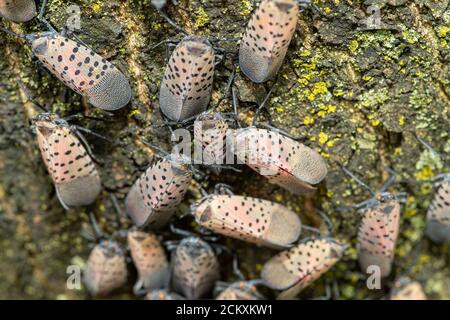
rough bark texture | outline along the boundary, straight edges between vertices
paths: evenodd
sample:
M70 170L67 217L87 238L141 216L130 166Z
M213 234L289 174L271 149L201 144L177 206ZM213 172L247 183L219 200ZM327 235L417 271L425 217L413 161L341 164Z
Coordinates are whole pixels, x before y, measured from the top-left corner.
M285 204L297 212L304 223L323 227L313 209L320 208L332 218L334 237L351 245L344 258L336 266L334 276L343 299L378 297L386 294L395 276L408 274L422 283L429 297L450 299L450 249L448 245L435 245L424 237L426 211L433 194L432 176L446 171L445 162L425 149L414 137L415 132L425 139L448 160L450 155L449 119L450 109L450 13L449 0L314 0L320 12L308 10L301 13L296 33L274 89L268 110L275 126L302 137L304 142L322 153L329 165L329 176L312 199L298 197L267 183L265 179L244 168L243 174L226 171L219 177L213 175L202 184L208 189L220 180L233 186L235 193L261 197ZM89 230L87 212L94 211L106 233L129 227L131 222L123 215L119 219L112 206L108 192L115 193L123 210L123 199L134 181L150 162L153 152L142 140L169 150L168 130L163 128L157 100L158 89L165 65L165 47L148 50L161 40L182 38L160 16L147 0L113 1L50 1L46 16L57 28L62 28L67 17L65 9L71 4L80 5L82 14L82 29L94 37L79 35L82 39L124 71L129 77L134 93L131 105L109 117L88 105L32 60L29 46L23 41L0 33L0 298L88 298L87 292L66 289L66 267L72 264L83 265L92 246L82 235L82 230ZM26 85L38 101L62 116L79 113L105 119L101 121L85 119L75 122L111 138L114 144L87 136L96 155L105 161L100 170L105 190L92 208L64 211L57 199L28 122L38 111L28 102L16 83L19 79ZM370 195L339 170L337 162L346 165L374 189L379 188L388 177L387 166L398 172L398 182L389 189L393 192L408 192L408 198L402 210L401 232L396 251L394 272L383 284L383 290L368 291L356 259L355 239L358 217L353 210L338 210L366 199ZM241 36L251 13L253 4L249 0L195 1L182 0L177 6L168 3L168 14L189 33L223 37ZM224 238L223 243L237 250L244 273L250 278L258 278L262 264L275 252ZM248 122L271 84L255 85L238 72L235 85L239 92L241 120ZM223 93L238 50L237 42L222 42L229 53L216 73L212 105ZM369 5L380 6L383 30L364 30ZM14 24L1 20L1 25L22 33L42 30L37 23ZM199 197L198 184L194 182L179 212L186 212L190 203ZM307 297L323 294L323 281L319 280L301 295ZM232 280L230 257L224 254L222 275L225 280ZM130 289L135 280L131 265L130 286L112 297L132 298ZM233 110L228 99L221 104L221 110ZM420 242L421 251L414 263L414 250ZM176 224L189 228L189 218ZM331 271L323 279L334 279ZM166 239L176 239L169 234Z

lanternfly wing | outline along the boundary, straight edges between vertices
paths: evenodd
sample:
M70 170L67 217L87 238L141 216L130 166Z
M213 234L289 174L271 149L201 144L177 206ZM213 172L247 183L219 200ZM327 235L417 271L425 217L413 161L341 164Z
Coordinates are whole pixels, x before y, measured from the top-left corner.
M59 125L46 121L37 121L36 124L38 144L39 144L44 161L47 166L48 170L52 177L55 184L66 183L85 176L97 176L98 174L94 163L87 153L85 148L80 141L68 127Z
M358 245L359 261L364 272L369 266L376 265L380 267L382 277L389 275L394 254L395 245L398 237L400 218L400 204L396 200L391 200L372 208L367 209L363 217L359 228L358 237Z
M87 288L92 295L97 296L103 296L108 294L112 291L121 287L126 283L127 277L127 269L124 255L118 244L110 240L106 240L95 246L88 259L86 269L84 275L84 281Z
M193 175L186 165L168 159L164 159L154 163L147 170L136 182L128 194L126 201L127 211L137 226L141 226L148 224L156 228L163 226L170 218L173 214L175 209L183 199Z
M128 233L128 246L130 250L133 261L139 274L139 278L135 288L136 291L143 287L146 289L155 289L163 287L166 283L169 272L169 266L165 252L159 240L155 234L151 234L139 231L133 231Z
M443 182L438 188L434 199L428 211L428 219L437 221L442 224L447 225L450 229L450 182Z
M172 257L173 265L173 277L172 277L174 289L183 294L189 299L198 299L210 291L215 283L219 278L219 263L215 254L211 247L205 242L198 238L190 237L182 240L174 252Z
M298 239L301 231L301 225L300 220L296 214L287 208L276 203L260 199L240 196L216 195L207 198L194 209L194 214L197 222L201 225L215 232L238 239L277 248L287 246Z
M160 107L162 112L169 118L174 121L181 121L201 113L205 111L208 105L210 99L213 81L215 57L213 48L206 38L197 36L188 36L177 46L172 54L165 72L160 91Z
M428 210L427 219L427 228L426 233L428 237L435 242L440 243L444 241L450 244L450 175L440 184L437 190L434 198Z
M241 42L239 61L241 69L251 80L258 83L267 81L277 73L283 62L290 42L295 31L299 9L295 0L263 0L258 8L251 18L248 25Z
M147 206L157 211L160 210L172 210L176 208L182 200L187 190L187 187L192 177L192 174L185 165L176 163L170 160L157 161L151 170L147 170L139 182L139 187L143 201L146 201Z
M17 22L25 22L33 19L36 13L36 5L34 0L0 0L0 16L12 21Z
M88 97L90 103L95 106L107 110L115 110L124 107L131 100L131 89L127 79L116 67L89 48L66 37L54 33L38 37L33 41L32 46L33 52L36 56L46 67L50 71L66 85L78 93Z
M345 250L345 246L331 239L321 238L305 241L286 251L281 252L270 260L265 264L261 273L261 277L270 288L278 290L285 290L280 294L279 299L288 299L294 297L302 290L330 269L342 256Z
M236 130L236 144L237 148L235 152L238 159L243 162L259 173L265 176L270 182L278 185L296 194L305 194L313 192L315 189L312 185L320 183L325 177L327 173L327 169L325 161L317 152L302 144L277 132L271 131L265 129L249 128Z

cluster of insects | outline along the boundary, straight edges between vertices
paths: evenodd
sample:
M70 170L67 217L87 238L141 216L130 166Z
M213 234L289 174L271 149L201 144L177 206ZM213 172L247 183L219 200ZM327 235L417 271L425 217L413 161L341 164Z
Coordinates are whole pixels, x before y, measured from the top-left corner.
M171 154L154 161L132 186L125 200L126 211L135 227L123 233L104 237L91 215L92 224L101 236L88 258L84 278L86 288L93 296L104 296L125 285L128 278L126 251L115 238L124 236L138 276L133 293L148 299L197 299L210 295L214 287L218 288L217 299L262 299L256 286L264 286L277 291L280 299L294 298L304 289L329 270L345 255L347 244L302 224L297 214L285 206L267 200L237 195L219 186L213 194L207 194L191 206L190 212L205 234L199 235L171 228L184 237L181 241L164 243L158 233L160 229L169 225L178 206L182 201L195 174L193 167L183 156ZM159 95L160 110L167 120L178 124L196 120L194 130L201 132L203 152L209 160L223 157L223 142L230 124L221 114L208 112L215 70L218 60L215 49L207 37L188 35L176 46L168 62L161 84ZM2 31L29 41L33 53L44 66L67 86L84 97L95 107L110 111L125 107L130 102L132 92L129 82L121 71L84 44L56 31L44 18L42 9L38 18L51 30L22 36L2 28ZM233 135L237 146L253 146L233 149L233 156L275 184L297 195L311 195L327 175L327 163L319 153L276 129L254 126L233 128ZM79 128L54 114L46 112L34 119L33 126L44 162L53 181L59 201L65 209L93 204L102 189L99 173L91 151ZM253 82L262 83L275 78L282 64L295 31L300 8L309 3L293 0L262 0L249 21L240 43L239 58L240 70ZM363 273L371 266L377 266L383 279L391 273L401 214L401 195L394 195L386 191L393 178L378 192L370 191L373 197L355 206L362 216L357 237L359 262ZM247 280L240 274L240 281L230 284L220 282L220 267L217 255L223 248L208 239L216 235L228 237L281 251L264 264L259 279ZM428 214L426 234L435 242L450 242L450 177L443 175ZM38 13L33 0L0 0L0 16L16 22L30 21ZM419 283L402 277L396 283L391 295L391 299L421 299L425 297ZM165 1L152 1L162 15ZM344 172L366 186L343 166ZM220 173L221 168L211 163L211 168ZM171 252L170 263L165 249Z

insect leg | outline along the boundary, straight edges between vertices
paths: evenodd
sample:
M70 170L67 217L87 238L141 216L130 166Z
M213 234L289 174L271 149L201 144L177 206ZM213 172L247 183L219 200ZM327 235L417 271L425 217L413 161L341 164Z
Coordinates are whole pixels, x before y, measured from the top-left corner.
M233 190L232 192L232 187L224 183L217 183L214 188L214 194L221 195L225 194L230 196L234 195Z
M45 13L47 2L49 0L43 0L41 4L41 6L39 14L37 18L39 20L43 19Z
M143 280L139 277L138 281L136 283L133 287L133 294L136 296L142 296L146 294L147 292L143 286Z
M328 232L328 236L331 236L333 228L333 224L332 222L326 214L321 210L316 208L315 210L320 216L327 226Z
M244 281L245 281L245 277L244 276L239 268L238 257L236 253L233 256L233 270L234 274L238 277L239 280Z
M324 286L325 294L324 296L314 297L313 300L330 300L331 298L331 288L330 284L328 280L324 280Z
M238 103L239 103L236 90L234 86L233 85L231 89L232 93L232 102L235 116L235 120L237 125L237 127L242 128L242 127L239 120Z
M302 225L302 227L303 229L308 231L313 232L320 235L321 233L321 231L317 228L305 225Z
M94 215L92 212L89 212L89 217L91 224L92 227L95 234L98 239L104 238L104 233L102 232Z
M93 161L100 165L104 164L102 163L104 162L96 158L91 149L87 141L83 135L77 130L74 130L75 135L80 139L84 147L85 147L86 151Z
M236 73L236 68L234 68L228 80L225 92L218 101L216 105L212 108L212 111L214 111L218 108L222 101L226 99L228 96L233 85Z
M189 33L175 23L163 10L158 10L159 14L173 27L178 31L186 35L189 35Z
M344 172L346 174L356 181L359 184L364 188L369 191L372 196L375 197L376 197L376 193L373 191L372 190L368 185L363 182L358 178L351 172L345 167L343 166L341 166L341 168Z
M254 117L252 121L252 126L256 126L257 121L257 117L258 117L262 110L262 109L266 108L266 105L271 95L274 88L274 86L272 86L268 93L261 104L260 105L256 111Z
M177 240L168 240L170 241L165 241L164 244L166 248L168 251L172 251L176 249L179 243L179 241Z
M90 134L101 139L111 143L113 141L104 136L97 133L91 130L77 125L73 125L76 129L77 130L82 131L86 133Z

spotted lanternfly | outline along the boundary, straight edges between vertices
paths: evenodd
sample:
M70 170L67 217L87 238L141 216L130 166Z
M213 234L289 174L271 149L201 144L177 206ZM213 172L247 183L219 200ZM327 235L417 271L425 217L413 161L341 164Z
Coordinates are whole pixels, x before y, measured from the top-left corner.
M169 292L166 290L161 290L163 289L159 290L153 290L148 293L147 294L145 298L147 300L184 300L185 298L178 294L173 292Z
M176 208L182 200L187 190L192 178L192 173L186 164L177 159L163 159L157 161L148 168L135 183L128 194L126 200L126 208L129 215L138 227L148 225L153 228L159 228L165 225L175 212Z
M188 299L196 299L200 298L212 290L215 282L219 279L219 262L213 250L209 244L202 240L196 237L188 237L183 239L172 254L173 271L172 278L172 282L174 290L182 294Z
M273 289L284 291L278 297L278 299L289 299L294 297L301 291L330 269L342 256L346 248L346 246L330 238L317 238L306 240L288 250L281 252L264 264L261 274L261 277L267 286Z
M427 298L420 283L411 279L407 277L402 277L396 281L393 288L391 289L390 296L390 300L427 300Z
M123 252L117 243L111 240L104 240L97 245L96 245L89 256L84 274L84 282L89 292L94 296L104 296L125 285L127 280L127 270L125 257Z
M294 212L279 204L269 201L260 199L241 196L219 195L213 195L205 198L197 204L193 206L193 214L196 220L200 225L220 234L242 240L266 246L277 248L283 248L288 246L297 240L301 231L301 223L299 218Z
M155 289L162 288L167 283L169 275L169 266L165 251L156 235L138 231L132 231L128 233L128 244L134 264L138 272L138 280L134 287L135 293L139 292L142 288L147 289Z
M59 34L55 31L49 31L50 32L35 33L23 36L31 45L33 54L38 58L43 65L61 81L70 88L81 95L87 98L89 103L96 107L106 110L116 110L121 108L128 104L131 98L131 88L127 79L116 67L89 48L85 46Z
M101 190L101 183L99 175L94 163L79 138L80 133L77 132L76 128L72 127L64 120L52 113L46 113L38 116L34 121L33 127L37 135L37 138L43 159L55 185L58 197L61 203L65 208L89 205L94 202Z
M241 42L239 54L239 65L244 74L254 82L259 83L264 82L275 76L283 63L288 47L296 29L297 19L299 9L296 0L263 0L258 8L252 16L250 20Z
M214 50L209 42L206 38L198 36L187 36L177 46L172 54L167 67L161 84L159 100L161 110L166 117L174 121L181 121L199 114L205 111L209 103L212 89L215 64L215 57Z
M317 189L313 186L321 182L327 174L327 169L325 161L321 155L312 149L300 143L277 132L264 129L260 129L253 127L248 128L238 129L235 132L235 141L232 145L234 154L236 155L239 162L247 164L252 169L266 177L270 182L278 185L295 194L308 194L313 192Z
M195 141L199 143L202 148L202 163L206 165L223 165L225 154L224 149L226 145L226 141L227 131L229 130L229 126L227 122L220 113L205 113L196 118L194 125L194 135ZM216 173L220 173L220 168L216 168Z
M427 217L427 226L426 233L429 238L433 241L437 243L441 243L445 241L450 244L450 174L448 175L444 175L444 179L439 185L434 198L428 210Z
M398 236L400 219L400 204L396 199L390 199L382 202L373 207L370 207L363 212L363 216L358 233L358 246L357 244L359 262L362 270L366 272L370 266L378 266L380 269L380 276L385 277L390 274L392 262L394 258L394 252L396 241Z
M241 281L233 283L220 293L216 298L216 300L257 300L264 299L262 295L258 291L255 285L250 281Z
M36 5L34 0L0 0L0 17L16 22L26 22L34 18L36 11Z

